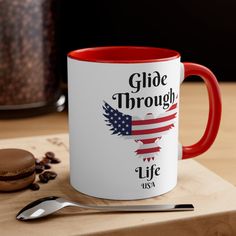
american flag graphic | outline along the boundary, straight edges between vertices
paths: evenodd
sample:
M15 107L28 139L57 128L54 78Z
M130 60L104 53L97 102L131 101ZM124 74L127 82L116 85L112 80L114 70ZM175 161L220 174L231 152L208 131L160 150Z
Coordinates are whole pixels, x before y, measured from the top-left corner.
M128 139L132 139L140 143L139 148L135 151L138 157L142 157L144 161L154 160L161 148L157 143L162 137L164 135L168 134L170 130L174 127L174 123L176 122L177 110L177 103L174 104L167 110L162 114L155 118L151 112L147 114L144 119L127 115L111 107L108 103L104 102L103 108L105 112L104 115L106 119L107 125L111 127L112 134L122 136Z

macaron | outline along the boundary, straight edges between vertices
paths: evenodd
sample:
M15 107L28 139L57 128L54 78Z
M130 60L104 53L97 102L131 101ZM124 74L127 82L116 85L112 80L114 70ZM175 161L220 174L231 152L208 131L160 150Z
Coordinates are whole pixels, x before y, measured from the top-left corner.
M0 149L0 191L5 192L14 191L19 190L25 188L35 181L35 159L33 154L25 150L21 149Z

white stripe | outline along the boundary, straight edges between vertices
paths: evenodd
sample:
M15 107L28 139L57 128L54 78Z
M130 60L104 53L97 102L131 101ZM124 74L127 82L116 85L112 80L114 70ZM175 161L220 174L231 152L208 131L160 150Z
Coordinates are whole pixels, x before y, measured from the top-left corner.
M160 118L175 114L178 110L177 111L177 106L175 109L168 111L165 112L157 116L157 118Z
M142 142L138 149L139 150L151 148L155 148L159 146L158 143L154 142L155 143L143 144Z
M150 117L148 118L147 116L147 119L152 119L160 118L172 115L176 113L177 113L178 109L178 107L175 108L175 109L168 111L164 112L160 114L156 117L154 117L150 115ZM132 119L133 121L137 120L141 120L139 117L135 116L133 116Z
M142 125L132 125L132 130L143 130L157 128L163 127L174 123L176 122L176 118L175 118L171 119L171 120L159 123L152 124Z
M159 152L152 152L154 153L141 154L137 154L138 157L143 158L153 157L157 157L157 156Z
M122 136L126 139L142 140L153 138L157 138L162 136L168 134L171 129L166 131L150 134L138 135L128 135Z

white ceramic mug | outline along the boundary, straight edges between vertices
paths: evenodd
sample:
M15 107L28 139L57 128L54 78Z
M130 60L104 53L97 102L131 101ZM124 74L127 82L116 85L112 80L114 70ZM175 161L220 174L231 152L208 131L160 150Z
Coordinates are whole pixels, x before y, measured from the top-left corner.
M73 51L68 54L69 119L70 151L70 177L71 185L80 192L96 197L110 199L142 199L160 195L172 190L177 184L177 160L196 156L207 150L211 145L216 137L220 122L221 112L221 100L218 83L215 77L209 69L197 64L180 62L180 54L173 50L149 47L114 46L116 47L106 47L90 48ZM185 147L179 144L178 139L180 84L187 75L198 75L203 78L207 85L209 97L209 117L206 130L200 141L193 145Z

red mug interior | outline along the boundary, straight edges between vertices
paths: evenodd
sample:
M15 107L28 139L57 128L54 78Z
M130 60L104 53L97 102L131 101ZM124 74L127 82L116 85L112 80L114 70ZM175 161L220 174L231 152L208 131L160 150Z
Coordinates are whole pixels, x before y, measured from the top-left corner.
M129 46L109 46L105 47L98 47L82 49L76 50L69 53L68 56L73 59L84 61L96 62L105 63L136 63L155 62L172 60L180 57L180 54L176 51L168 49L162 48L151 47Z

